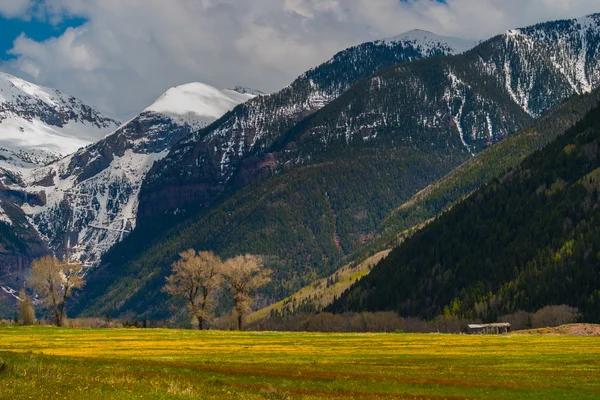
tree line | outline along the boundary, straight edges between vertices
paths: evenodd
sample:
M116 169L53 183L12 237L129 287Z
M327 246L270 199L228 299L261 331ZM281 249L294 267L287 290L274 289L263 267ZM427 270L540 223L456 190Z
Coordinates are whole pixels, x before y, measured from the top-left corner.
M352 312L337 314L326 312L315 313L302 311L287 313L273 311L269 317L249 323L247 329L258 331L309 332L330 332L351 333L355 332L368 333L376 332L383 333L432 333L436 332L453 334L466 332L469 324L483 322L479 320L440 315L430 321L415 317L402 317L395 312ZM578 309L564 305L558 306L547 306L535 312L527 312L520 310L513 314L506 315L498 319L497 322L510 322L514 331L559 326L579 322L581 315ZM219 329L227 328L217 323Z

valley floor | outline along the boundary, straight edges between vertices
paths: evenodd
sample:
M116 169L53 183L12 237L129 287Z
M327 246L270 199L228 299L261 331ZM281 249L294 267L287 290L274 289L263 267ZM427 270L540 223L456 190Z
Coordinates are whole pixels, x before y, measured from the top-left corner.
M251 333L127 329L115 330L84 330L32 327L28 328L0 328L0 398L21 399L167 399L171 398L192 399L296 399L330 398L349 399L594 399L600 398L600 337L586 337L543 335L477 336L458 335Z

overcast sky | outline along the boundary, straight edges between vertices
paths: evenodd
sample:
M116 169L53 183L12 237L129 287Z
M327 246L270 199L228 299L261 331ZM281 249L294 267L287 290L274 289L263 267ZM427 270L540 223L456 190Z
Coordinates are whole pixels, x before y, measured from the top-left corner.
M243 85L269 92L282 88L305 70L326 60L339 50L358 43L395 35L418 27L440 34L483 39L512 28L549 20L578 17L600 11L600 0L436 0L95 0L0 0L0 25L1 35L11 35L0 63L0 69L37 83L63 90L98 108L109 115L122 119L130 117L150 104L170 87L198 80L222 88Z

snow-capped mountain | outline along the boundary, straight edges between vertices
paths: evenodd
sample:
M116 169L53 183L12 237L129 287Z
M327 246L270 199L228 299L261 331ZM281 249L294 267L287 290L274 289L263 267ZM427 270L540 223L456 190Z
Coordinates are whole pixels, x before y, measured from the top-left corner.
M237 105L245 102L257 96L260 92L245 88L239 87L235 89L228 89L220 90L209 85L201 83L192 83L172 88L164 94L152 105L143 111L148 112L166 115L183 124L188 123L194 130L198 130L215 121Z
M423 32L408 32L393 39L365 43L342 51L325 63L306 72L281 91L268 95L262 95L235 108L228 118L219 124L185 138L166 163L157 163L155 171L149 176L141 197L140 217L146 217L195 200L209 204L233 176L237 162L258 149L264 150L281 138L284 133L298 122L323 108L360 80L371 75L383 67L430 57L455 54L466 50L471 42L456 38L443 37ZM244 173L236 177L243 182L250 181L255 177L269 172L270 164L266 162L259 165L250 165ZM237 91L248 92L243 88L236 88ZM187 179L194 183L188 184ZM175 166L181 162L181 167Z
M28 168L54 161L94 142L98 141L119 126L119 122L103 116L100 112L76 99L57 90L39 86L5 73L0 73L0 167L13 168Z
M481 43L469 51L450 57L432 57L418 63L398 63L436 55L459 53L469 48L468 42L436 36L423 31L409 32L396 38L362 45L340 53L327 63L309 71L279 93L258 98L238 107L225 120L186 138L150 172L141 193L140 217L168 210L172 206L180 208L189 202L209 202L227 186L240 187L258 178L269 176L280 168L311 162L315 155L324 153L334 144L348 145L358 138L370 146L387 145L455 150L474 154L518 129L573 94L588 92L600 84L600 14L584 18L550 22L508 32ZM360 79L372 74L371 68L385 66L388 62L400 65L382 70L369 79ZM167 191L171 199L179 197L178 201L160 202Z
M473 155L500 140L575 94L588 93L600 85L600 14L579 19L551 22L507 32L480 44L470 51L454 57L431 59L418 64L407 64L383 71L370 79L362 81L353 88L354 93L346 95L326 110L327 118L316 118L295 133L295 137L287 140L297 149L281 158L282 162L297 160L304 162L333 143L343 142L347 145L357 138L373 144L380 143L435 149L459 149Z
M23 174L24 185L29 193L41 193L45 199L44 204L23 204L22 208L42 237L56 254L63 254L91 265L98 261L101 255L135 228L139 193L142 182L153 164L167 155L172 146L180 139L216 120L238 104L255 96L231 90L220 90L199 82L171 88L153 104L136 117L105 138L55 163Z

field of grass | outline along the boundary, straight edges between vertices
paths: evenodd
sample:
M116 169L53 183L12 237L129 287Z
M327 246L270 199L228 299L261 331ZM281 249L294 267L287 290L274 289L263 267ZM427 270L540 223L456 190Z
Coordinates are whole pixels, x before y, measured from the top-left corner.
M529 335L493 337L457 335L249 333L160 330L83 330L34 327L30 328L0 328L0 399L158 399L177 398L248 399L327 398L352 399L600 399L600 337L544 336Z

